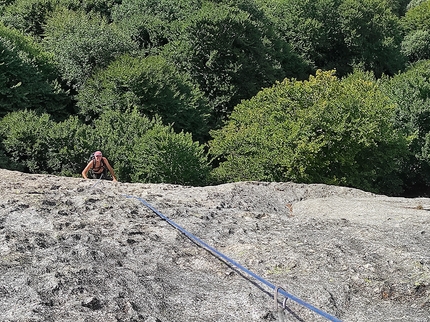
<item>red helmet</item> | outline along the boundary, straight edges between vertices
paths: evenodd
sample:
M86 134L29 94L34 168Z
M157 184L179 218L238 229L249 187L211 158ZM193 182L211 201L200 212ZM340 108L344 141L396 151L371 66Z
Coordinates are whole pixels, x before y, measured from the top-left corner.
M97 156L102 156L102 152L101 151L98 151L94 152L94 154L95 158Z

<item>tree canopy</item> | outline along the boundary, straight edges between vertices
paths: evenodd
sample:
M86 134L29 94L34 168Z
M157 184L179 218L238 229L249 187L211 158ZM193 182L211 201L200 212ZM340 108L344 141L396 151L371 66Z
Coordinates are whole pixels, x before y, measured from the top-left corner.
M78 88L84 84L88 78L92 76L96 69L105 68L117 57L131 49L129 42L125 41L121 32L113 25L108 23L105 18L94 15L87 14L82 11L77 11L62 9L56 11L47 21L44 36L42 43L46 50L53 53L56 63L62 74L62 78L68 81L69 83Z
M194 134L196 139L200 139L208 134L207 121L209 113L208 103L203 94L195 87L187 74L179 72L174 65L168 62L162 56L136 57L124 55L113 62L105 69L99 71L90 79L85 84L77 96L77 105L80 109L80 113L88 120L98 118L104 111L115 110L123 112L132 110L136 108L141 114L152 118L158 115L166 125L171 124L178 133L183 130Z
M308 81L286 80L262 91L253 98L243 102L236 107L225 127L212 132L214 139L210 143L211 153L220 159L220 166L214 171L219 181L235 181L246 180L314 182L350 186L378 192L391 190L392 194L400 190L402 182L398 177L401 161L407 150L407 142L400 133L395 131L391 122L395 105L379 88L370 75L358 72L344 79L339 79L331 72L318 71L316 76L311 76Z
M396 128L403 131L406 135L412 139L409 148L410 153L408 161L403 166L405 167L402 172L404 177L403 180L408 188L412 188L417 185L422 187L430 184L430 61L421 61L410 66L404 73L400 73L391 78L382 80L381 89L396 103L395 116L393 122Z
M58 119L66 117L69 112L67 110L70 99L67 94L61 87L57 80L58 72L50 54L44 51L41 46L36 43L29 37L22 34L17 31L9 29L0 23L0 118L9 112L26 109L31 109L51 113Z
M430 47L429 0L122 0L5 0L0 2L0 166L26 171L78 176L92 150L104 149L114 164L121 180L194 184L219 183L240 180L288 180L345 185L383 193L400 194L404 190L430 191L430 129L427 125Z

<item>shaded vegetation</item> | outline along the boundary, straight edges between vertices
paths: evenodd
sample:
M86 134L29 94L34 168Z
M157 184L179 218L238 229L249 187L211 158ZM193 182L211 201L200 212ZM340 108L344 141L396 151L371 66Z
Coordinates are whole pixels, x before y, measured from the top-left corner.
M430 1L426 0L242 0L238 1L222 0L142 0L95 0L83 2L74 0L7 0L0 3L0 166L24 171L78 176L88 156L93 150L100 149L112 160L120 180L136 182L170 182L197 185L244 180L315 182L349 186L389 194L397 194L416 189L427 189L430 184L430 131L428 119L430 40Z

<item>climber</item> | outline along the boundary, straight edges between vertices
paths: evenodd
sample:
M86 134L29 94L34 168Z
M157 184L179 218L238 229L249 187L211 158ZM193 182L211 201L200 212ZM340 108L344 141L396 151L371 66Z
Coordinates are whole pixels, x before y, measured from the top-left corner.
M107 174L108 169L110 173L113 181L117 181L114 171L107 158L103 156L101 151L96 151L91 155L90 160L86 167L82 172L83 179L88 179L87 175L89 171L91 176L94 179L108 179Z

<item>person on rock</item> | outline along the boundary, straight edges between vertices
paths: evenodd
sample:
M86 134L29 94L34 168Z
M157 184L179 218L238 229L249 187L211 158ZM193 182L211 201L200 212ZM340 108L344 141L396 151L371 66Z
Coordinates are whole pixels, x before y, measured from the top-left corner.
M91 177L94 179L108 179L107 172L108 169L110 173L113 181L117 181L114 171L107 158L103 156L101 151L95 151L94 154L94 159L90 160L86 167L82 172L83 179L88 179L87 173L90 172Z

